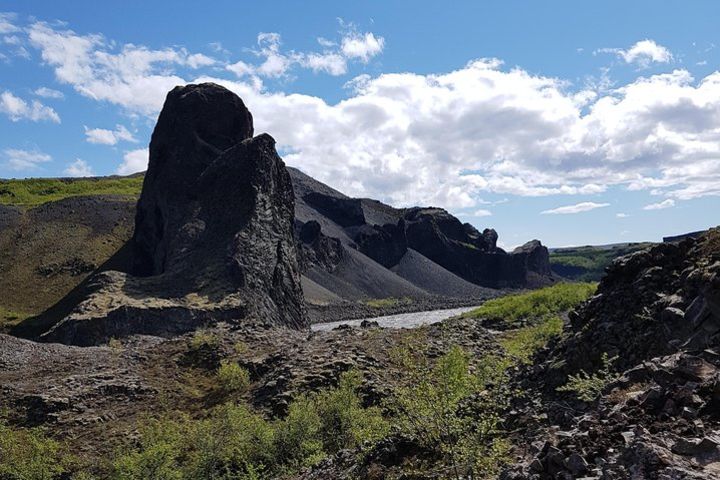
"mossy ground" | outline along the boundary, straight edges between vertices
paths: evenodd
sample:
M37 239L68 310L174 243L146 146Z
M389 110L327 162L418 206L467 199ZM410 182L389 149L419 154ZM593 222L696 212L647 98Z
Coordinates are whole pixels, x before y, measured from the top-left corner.
M0 334L6 331L10 328L19 323L30 316L31 314L22 312L18 312L9 310L0 305Z
M130 177L111 177L80 179L45 179L41 178L16 180L0 180L0 204L31 207L73 196L102 195L119 195L131 197L139 196L143 181L143 176L134 176Z
M408 297L396 298L392 297L390 298L376 299L372 299L364 301L363 303L368 306L374 308L384 308L391 307L399 305L405 305L412 304L413 300Z

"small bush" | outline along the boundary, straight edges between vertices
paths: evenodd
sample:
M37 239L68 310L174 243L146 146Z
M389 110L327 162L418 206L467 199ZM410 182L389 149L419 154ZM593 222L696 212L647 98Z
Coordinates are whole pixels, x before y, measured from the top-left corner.
M602 353L602 366L598 371L591 375L583 371L576 375L569 375L569 381L564 385L557 388L558 391L565 392L573 392L581 401L591 402L598 398L606 386L620 378L620 375L612 371L612 364L615 358L609 359L607 353Z
M123 348L123 345L121 340L115 338L111 338L108 342L108 347L116 353L122 352Z
M229 403L214 409L207 418L194 420L185 415L147 420L141 427L141 438L137 445L118 454L113 464L113 478L117 480L164 479L176 480L205 479L249 480L270 478L294 473L303 468L315 464L327 456L342 449L360 447L364 442L377 440L386 434L388 426L377 408L364 409L356 392L362 378L355 371L342 375L338 387L300 397L291 403L287 417L273 422L267 420L246 406Z
M12 429L0 421L0 479L17 480L47 480L55 478L66 472L70 457L65 455L62 449L61 444L54 440L45 436L40 429Z
M311 397L321 421L320 434L324 449L329 453L334 453L342 449L359 447L364 442L377 440L385 436L389 428L388 424L383 418L380 411L377 407L363 408L357 390L362 382L362 377L359 371L349 371L341 375L338 387L319 392Z
M205 348L218 348L220 344L220 340L217 335L204 329L196 330L190 340L190 345L191 349L195 350L199 350Z
M401 431L415 439L425 449L436 452L442 460L444 471L450 471L453 478L472 478L476 475L489 475L496 472L506 459L509 446L500 433L500 414L507 404L509 397L507 376L508 360L490 355L479 359L472 373L470 358L460 347L454 347L433 365L423 358L408 370L408 381L406 386L398 389L388 403L394 422ZM404 359L418 358L412 354Z
M248 371L235 362L226 360L223 360L217 372L217 378L219 386L224 393L229 394L235 394L244 392L250 384L250 376Z
M277 462L286 466L287 471L293 471L316 464L325 456L321 434L323 423L320 417L315 400L312 396L302 395L291 403L287 417L277 423L275 437L275 447Z
M226 404L213 410L207 419L193 420L186 416L149 420L142 426L140 443L136 448L120 453L113 464L113 478L120 480L129 480L232 479L267 478L257 476L265 470L264 465L272 464L273 434L271 426L266 420L243 405Z

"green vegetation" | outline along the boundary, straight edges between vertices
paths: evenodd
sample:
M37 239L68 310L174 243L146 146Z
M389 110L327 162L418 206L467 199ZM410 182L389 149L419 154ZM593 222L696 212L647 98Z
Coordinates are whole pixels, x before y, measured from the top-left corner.
M222 361L215 374L203 378L208 384L205 392L220 391L227 402L195 417L176 411L140 420L138 439L120 448L110 460L103 477L118 480L180 480L200 478L223 480L249 480L289 477L344 449L363 455L391 433L411 440L417 447L416 456L398 468L410 476L421 473L456 479L493 477L509 459L511 446L503 426L503 416L514 396L523 394L511 388L511 374L518 365L531 363L534 354L563 332L562 313L573 308L593 294L596 284L558 284L539 290L492 300L464 316L503 321L509 329L497 336L502 350L475 358L456 345L439 355L436 344L427 338L429 326L406 332L388 354L399 371L397 385L381 406L364 407L359 394L363 376L355 370L342 374L336 387L296 396L283 418L270 419L237 400L250 386L250 374L236 362L249 348L241 341L233 346L234 355ZM0 479L25 480L64 478L85 478L58 442L44 436L40 430L12 430L0 424ZM617 375L611 371L611 361L604 354L602 368L591 375L581 372L558 390L575 393L581 400L592 401ZM198 329L188 342L190 350L220 349L222 339L215 333ZM111 348L122 349L120 342L111 341ZM396 302L404 299L383 299L378 302Z
M550 252L550 262L552 270L559 275L573 280L584 281L598 281L603 275L606 268L615 258L635 252L652 245L648 243L635 243L618 245L604 248L598 247L584 247L557 249Z
M406 305L414 303L411 298L407 297L398 298L390 297L391 298L377 299L371 299L364 302L364 304L370 307L375 308L385 308L400 305Z
M540 321L537 325L533 325L522 328L506 333L500 340L500 344L511 357L524 364L531 364L533 355L538 351L546 346L551 339L559 337L563 330L563 321L558 315L551 315Z
M220 389L227 394L236 394L243 393L250 386L250 376L248 371L235 362L227 360L223 360L220 365L217 372L217 379Z
M67 471L71 458L63 452L61 444L54 440L49 438L39 429L11 429L0 420L0 478L10 480L44 480L54 478Z
M338 386L318 393L301 396L290 405L288 415L282 420L270 421L243 405L228 403L214 409L206 419L192 419L185 415L146 420L141 429L141 437L138 445L118 454L113 464L113 478L118 480L173 479L237 479L252 480L293 473L345 448L356 448L369 441L374 441L386 435L389 427L376 407L363 408L357 393L362 378L358 372L347 372L341 376Z
M32 315L27 313L22 313L8 310L1 306L0 307L0 332L19 323Z
M507 296L487 301L480 307L462 315L465 318L481 318L502 321L511 325L525 321L540 320L550 315L555 315L570 310L589 298L596 290L596 283L562 283L525 293Z
M106 195L111 194L138 197L142 188L143 176L135 177L113 177L86 179L36 179L14 180L0 180L0 204L11 205L36 206L48 202L74 196L93 195Z
M591 375L582 370L578 375L570 375L569 380L565 385L557 388L558 391L565 392L573 392L581 401L591 402L598 398L606 386L617 380L621 376L612 370L612 364L615 359L609 359L607 353L603 353L602 358L602 367L596 372Z
M507 371L509 364L505 359L491 355L477 359L473 364L471 357L459 347L454 347L432 364L422 345L405 344L392 354L406 370L407 381L386 403L393 416L393 423L406 435L410 436L424 449L442 460L440 466L426 467L444 473L442 478L480 478L495 473L507 459L510 444L504 439L501 429L501 413L508 404L510 396Z
M204 329L197 329L194 333L190 340L190 348L195 351L200 350L204 348L210 348L214 349L219 347L220 343L220 340L217 335Z

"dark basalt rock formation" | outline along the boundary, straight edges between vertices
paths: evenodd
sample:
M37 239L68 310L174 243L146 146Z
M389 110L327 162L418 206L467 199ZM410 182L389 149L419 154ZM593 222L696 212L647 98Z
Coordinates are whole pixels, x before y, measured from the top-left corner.
M538 389L512 408L517 415L508 426L509 431L517 427L523 432L522 442L530 447L525 459L510 467L499 477L504 480L522 480L578 478L717 479L720 472L720 308L720 229L714 228L697 238L689 237L681 242L661 244L615 260L600 283L597 294L570 316L569 334L549 351L544 359L528 371L520 389ZM584 402L555 390L572 374L597 371L601 368L603 353L611 359L611 369L616 372L594 401ZM544 419L539 418L541 397Z
M322 233L320 224L316 221L312 220L300 226L298 236L299 240L298 251L302 270L305 271L313 266L317 266L329 272L333 271L344 257L344 250L341 244L340 240L326 236Z
M239 97L217 84L201 84L175 88L168 95L150 143L150 161L137 211L134 237L128 246L131 259L129 272L107 271L92 277L73 295L80 300L48 312L43 320L31 319L28 324L52 325L38 336L41 340L82 345L98 344L111 338L140 333L166 335L184 332L205 324L222 320L239 321L247 316L272 325L307 328L293 229L294 196L290 177L274 146L274 140L266 133L253 138L252 117ZM63 313L58 319L47 319L59 311Z
M355 231L354 239L359 250L389 269L397 264L410 247L451 272L475 284L491 288L538 286L548 282L551 277L548 250L537 240L531 241L509 254L497 247L497 233L491 229L486 229L481 233L471 225L462 223L456 218L441 208L413 208L405 211L397 224L366 226Z
M568 372L575 373L578 369L595 370L599 364L602 353L617 357L617 367L624 369L634 366L643 360L676 352L680 349L700 350L720 346L720 230L714 229L698 239L689 238L679 243L664 243L615 260L598 286L597 295L571 317L573 329L577 333L563 344L560 354L565 358Z

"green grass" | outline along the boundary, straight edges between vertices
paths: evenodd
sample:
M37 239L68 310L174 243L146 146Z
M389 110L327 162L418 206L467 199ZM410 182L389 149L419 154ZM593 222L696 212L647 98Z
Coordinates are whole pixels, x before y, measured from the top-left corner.
M536 325L534 325L514 330L503 335L499 342L506 352L509 355L520 363L531 364L533 355L538 351L546 346L549 341L554 338L560 336L563 330L563 321L558 315L553 315L546 318Z
M0 307L0 332L19 323L29 317L32 314L26 313L11 311L1 306Z
M408 297L398 298L392 298L377 299L373 299L362 302L366 305L373 308L383 308L390 307L398 305L407 305L412 303L412 299Z
M111 194L138 197L142 188L143 176L136 177L113 177L86 179L35 179L13 180L0 180L0 204L24 206L35 206L73 196L96 195L107 195Z
M487 301L480 307L462 315L465 318L478 318L503 321L510 325L524 321L542 319L550 315L555 315L572 309L590 297L596 291L597 283L561 283L552 286L520 294L511 295Z

